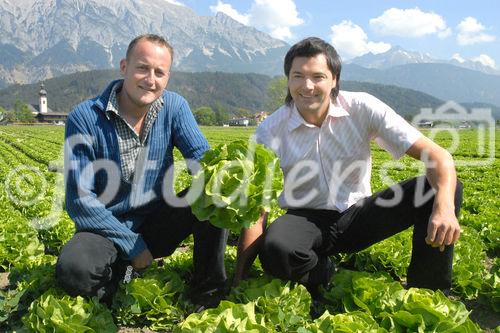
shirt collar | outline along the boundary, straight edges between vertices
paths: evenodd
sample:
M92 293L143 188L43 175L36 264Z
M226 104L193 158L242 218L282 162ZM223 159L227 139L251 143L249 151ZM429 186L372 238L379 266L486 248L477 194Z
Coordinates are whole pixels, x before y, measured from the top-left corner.
M105 113L109 121L111 114L119 115L119 109L117 97L117 94L121 89L123 85L123 81L117 81L113 86L111 90L106 108ZM163 94L158 99L153 102L150 107L150 110L154 109L156 113L158 111L164 103Z
M111 115L112 114L119 115L118 110L117 92L121 89L123 82L121 81L117 81L113 86L110 93L107 105L106 106L105 113L108 119L110 119Z
M297 109L295 104L293 104L290 118L288 122L288 131L292 131L299 127L303 125L307 127L316 127L316 126L307 122L302 116ZM334 103L330 102L328 110L325 120L331 117L336 118L345 116L349 116L349 114L338 102Z

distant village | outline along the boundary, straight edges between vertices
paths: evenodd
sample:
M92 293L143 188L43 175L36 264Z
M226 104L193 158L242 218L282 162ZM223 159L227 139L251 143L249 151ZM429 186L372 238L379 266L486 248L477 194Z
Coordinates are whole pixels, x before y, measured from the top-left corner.
M235 117L229 120L227 124L225 126L245 126L257 125L261 123L268 115L268 113L264 111L262 111L254 114L254 116L250 117L245 117L235 118Z

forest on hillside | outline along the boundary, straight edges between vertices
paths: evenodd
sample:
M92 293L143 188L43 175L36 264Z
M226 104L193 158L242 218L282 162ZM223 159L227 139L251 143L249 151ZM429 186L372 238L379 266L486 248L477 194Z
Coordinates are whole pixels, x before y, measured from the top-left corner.
M209 107L217 113L223 113L225 118L236 117L261 111L272 112L276 106L282 104L281 100L271 100L284 95L286 87L286 81L282 78L250 73L245 74L235 73L211 72L192 73L186 72L172 72L168 89L177 92L187 99L193 111L201 107ZM50 79L44 82L45 88L48 94L48 105L51 110L57 112L69 112L74 105L88 98L98 95L107 85L110 81L120 78L119 72L115 70L97 70L72 74ZM438 108L444 101L427 94L414 90L388 85L354 81L340 81L341 89L352 91L363 91L374 95L389 105L400 114L407 118L418 113L421 108ZM13 109L16 102L38 105L38 93L40 89L40 84L28 84L26 85L13 85L0 91L0 106L6 110ZM284 90L280 93L269 96L269 88L270 82L281 81L275 88ZM500 111L498 107L481 104L480 107L492 107L495 118L500 118ZM469 104L465 107L476 107L476 104Z

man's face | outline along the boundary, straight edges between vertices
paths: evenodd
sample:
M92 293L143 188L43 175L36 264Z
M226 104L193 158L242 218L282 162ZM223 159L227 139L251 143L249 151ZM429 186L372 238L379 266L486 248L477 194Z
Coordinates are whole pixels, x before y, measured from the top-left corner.
M330 94L336 85L336 80L329 68L325 57L322 53L312 57L294 57L289 75L288 84L289 91L298 110L304 117L307 121L308 116L317 117L321 117L325 115L328 110L330 99Z
M143 108L150 105L160 97L168 82L172 60L169 50L165 47L155 43L145 40L140 40L133 49L130 55L129 59L122 59L120 63L120 71L124 79L122 92L124 92L126 102L133 103L136 107Z

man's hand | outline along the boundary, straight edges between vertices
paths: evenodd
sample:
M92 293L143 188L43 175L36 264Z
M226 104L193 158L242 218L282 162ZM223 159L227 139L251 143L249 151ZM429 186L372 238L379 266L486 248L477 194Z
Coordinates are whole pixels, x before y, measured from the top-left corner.
M134 270L138 271L147 267L152 263L153 259L151 252L147 249L145 249L145 250L131 260L131 264L134 269Z
M246 275L257 255L265 228L266 228L268 213L262 210L260 216L256 223L249 228L242 228L240 235L238 244L236 268L232 285L234 287L238 286L240 282Z
M461 230L457 219L453 211L449 212L445 212L435 208L429 220L427 231L426 243L434 247L439 247L440 251L444 251L445 246L453 244L457 241L460 235Z
M457 219L455 215L454 199L456 187L456 173L453 159L450 153L436 144L426 137L421 137L409 148L406 154L425 163L426 167L426 175L428 180L435 192L434 204L432 213L428 223L426 243L434 247L439 247L441 251L444 251L445 246L453 244L457 241L460 235L460 227Z

